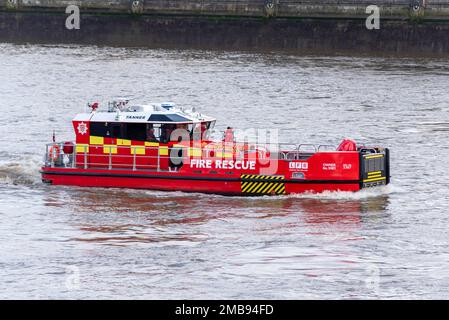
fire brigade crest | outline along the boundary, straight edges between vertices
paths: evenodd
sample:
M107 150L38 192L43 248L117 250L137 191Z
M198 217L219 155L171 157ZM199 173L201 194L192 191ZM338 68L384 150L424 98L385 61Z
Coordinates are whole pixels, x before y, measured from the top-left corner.
M84 122L80 122L82 123L79 123L77 129L79 134L84 135L86 134L88 129L87 126Z

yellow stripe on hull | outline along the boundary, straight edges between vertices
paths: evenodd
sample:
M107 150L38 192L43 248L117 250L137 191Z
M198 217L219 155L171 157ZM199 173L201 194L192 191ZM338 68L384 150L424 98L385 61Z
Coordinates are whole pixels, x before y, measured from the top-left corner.
M104 154L116 154L118 153L118 149L116 145L104 145L103 150Z
M382 154L377 154L379 155L366 156L365 159L370 159L381 158L385 156Z
M202 150L197 148L189 148L188 151L188 156L191 157L201 157L202 155Z
M169 155L169 151L167 146L161 146L159 149L159 154L162 156L167 156Z
M146 150L144 146L132 146L131 149L131 154L141 155L145 155L146 154Z
M363 180L363 182L372 182L377 181L386 180L386 177L378 177L380 178L375 178Z
M153 142L145 142L145 146L148 147L159 147L159 143Z
M131 140L123 139L117 139L117 145L120 146L131 146L132 144Z
M91 136L90 135L89 141L90 139L89 143L92 145L104 145L104 139L103 137Z
M84 153L89 153L89 145L85 144L77 144L76 147L76 152L77 154Z

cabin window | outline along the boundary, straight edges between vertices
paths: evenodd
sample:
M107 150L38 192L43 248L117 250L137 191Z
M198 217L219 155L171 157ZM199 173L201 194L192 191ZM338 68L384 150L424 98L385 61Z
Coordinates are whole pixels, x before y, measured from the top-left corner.
M211 122L205 122L197 123L193 125L193 129L191 131L191 136L192 140L208 140L210 136L211 132L215 125L215 121Z
M211 121L213 122L207 122L207 130L205 135L204 133L203 139L208 140L210 137L211 133L215 126L215 121Z
M139 123L123 123L91 122L90 128L91 132L90 131L91 136L142 141L167 143L170 142L172 132L177 129L186 129L190 134L191 139L196 140L201 136L200 131L203 135L206 131L206 135L201 138L208 139L209 135L209 131L213 128L215 122L204 122L193 124L161 124L153 123L155 124Z
M91 130L90 134L91 136L106 137L111 137L111 135L112 133L110 124L106 122L92 122L90 126L90 130Z
M160 142L163 143L167 143L170 141L172 132L176 129L176 125L170 124L162 124L161 127Z
M147 126L146 124L138 123L130 123L126 124L126 134L125 139L132 140L145 141L147 137L147 133L146 132Z
M159 142L161 131L161 129L160 124L147 124L146 129L146 141L151 142Z
M112 127L112 138L121 138L123 137L122 132L122 125L120 124L113 124Z

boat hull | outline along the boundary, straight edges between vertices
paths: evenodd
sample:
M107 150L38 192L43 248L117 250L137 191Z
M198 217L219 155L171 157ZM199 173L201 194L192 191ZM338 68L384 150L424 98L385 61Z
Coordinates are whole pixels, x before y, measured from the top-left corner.
M182 176L175 172L163 172L145 173L126 170L112 170L43 167L41 171L43 181L53 185L61 185L87 187L143 189L149 190L195 192L240 196L251 196L274 195L296 194L308 192L313 193L320 193L326 191L357 191L361 189L360 181L354 180L268 180L259 176L245 175L238 177L226 177L215 175L196 175Z

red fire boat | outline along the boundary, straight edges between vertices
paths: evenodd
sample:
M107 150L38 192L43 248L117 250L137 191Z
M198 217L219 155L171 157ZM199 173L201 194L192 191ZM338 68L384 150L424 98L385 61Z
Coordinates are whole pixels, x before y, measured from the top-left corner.
M100 111L97 104L93 104L90 111L79 114L73 119L76 141L47 144L44 165L41 170L43 182L55 185L67 185L88 187L136 188L154 190L196 192L243 196L292 194L308 192L315 193L326 191L357 191L363 188L387 185L390 181L389 149L377 146L357 146L355 142L345 139L338 147L303 144L297 145L277 143L252 143L247 139L238 143L233 128L228 128L221 139L211 139L216 120L195 111L177 107L171 103L132 105L125 98L108 103L108 110Z

